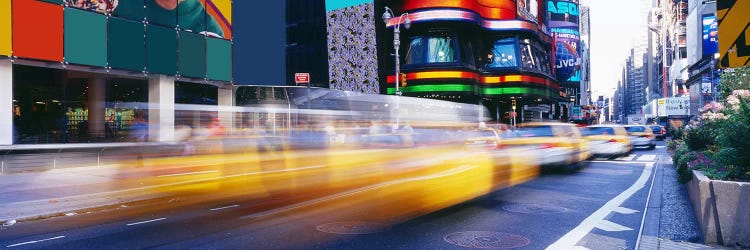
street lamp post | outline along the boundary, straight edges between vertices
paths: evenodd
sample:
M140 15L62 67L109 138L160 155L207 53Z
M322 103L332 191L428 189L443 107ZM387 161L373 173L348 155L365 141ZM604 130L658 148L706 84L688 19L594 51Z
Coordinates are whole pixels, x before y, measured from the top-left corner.
M400 25L403 18L404 27L409 30L411 23L411 21L408 16L408 13L404 13L400 15L394 29L394 41L393 41L395 52L395 94L400 96L402 94L399 89L400 85L400 59L399 55L400 41ZM393 11L389 7L385 7L385 11L382 17L387 26L387 24L395 15Z

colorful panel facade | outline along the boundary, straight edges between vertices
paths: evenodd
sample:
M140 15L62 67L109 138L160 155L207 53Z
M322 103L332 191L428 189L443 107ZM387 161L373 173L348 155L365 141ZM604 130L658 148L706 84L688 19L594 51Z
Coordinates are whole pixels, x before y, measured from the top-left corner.
M70 63L87 65L105 67L107 66L107 21L106 16L97 13L76 9L69 8L65 10L64 19L65 26L64 35L65 61Z
M326 1L327 11L328 48L329 56L329 78L330 88L334 89L367 93L379 93L377 49L375 30L376 21L373 1L352 6L352 2L360 3L365 1L336 1Z
M12 7L13 49L14 55L23 58L36 59L52 61L63 61L63 6L39 1L22 1L13 1Z
M10 56L12 53L12 39L11 0L0 0L0 56Z
M154 25L147 25L146 30L146 72L169 75L175 75L177 71L176 65L177 59L177 34L174 29L162 27Z
M118 18L110 18L108 24L108 46L109 66L113 68L140 71L144 70L145 64L145 54L144 25L143 23L126 20Z
M206 75L206 37L202 35L189 32L179 32L178 37L178 69L179 75L195 78L204 78Z
M232 45L230 41L213 38L207 38L207 63L206 72L207 78L213 80L230 81L232 74Z

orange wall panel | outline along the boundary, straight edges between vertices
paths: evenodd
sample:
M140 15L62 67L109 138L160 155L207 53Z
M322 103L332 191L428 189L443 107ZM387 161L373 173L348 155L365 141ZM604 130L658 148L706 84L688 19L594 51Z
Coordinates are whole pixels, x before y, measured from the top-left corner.
M12 8L13 14L12 18L13 36L13 53L16 57L54 61L63 61L63 6L38 1L22 0L20 1L13 1Z

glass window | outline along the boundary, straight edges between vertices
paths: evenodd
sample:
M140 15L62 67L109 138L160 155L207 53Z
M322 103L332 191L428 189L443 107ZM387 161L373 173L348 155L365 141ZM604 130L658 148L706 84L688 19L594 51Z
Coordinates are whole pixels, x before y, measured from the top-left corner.
M628 126L630 127L626 127L626 129L629 133L640 132L646 132L646 128L642 126Z
M440 36L438 37L416 37L411 40L409 49L406 56L406 64L440 63L444 63L457 62L457 58L455 48L455 38L451 36Z
M616 134L614 130L614 128L608 127L587 127L583 129L584 135L614 135Z
M509 38L504 39L496 40L493 44L488 55L488 61L485 67L488 68L517 67L518 65L516 54L516 48L514 40L515 39Z
M554 133L551 126L531 126L527 127L524 127L516 130L514 133L513 137L553 137Z

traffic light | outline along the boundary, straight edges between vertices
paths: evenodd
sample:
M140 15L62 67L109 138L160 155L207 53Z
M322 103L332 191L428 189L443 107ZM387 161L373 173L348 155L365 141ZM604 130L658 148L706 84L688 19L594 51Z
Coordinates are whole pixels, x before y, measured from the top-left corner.
M516 100L514 99L512 99L512 109L515 110L516 110Z
M405 87L407 86L407 82L406 73L401 73L400 76L401 76L400 87Z

